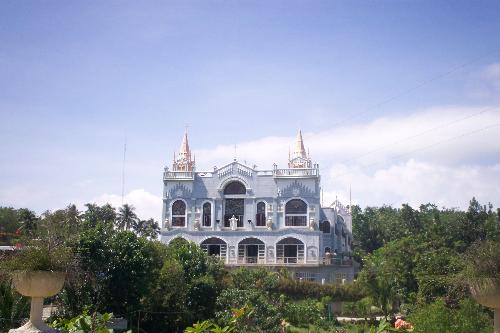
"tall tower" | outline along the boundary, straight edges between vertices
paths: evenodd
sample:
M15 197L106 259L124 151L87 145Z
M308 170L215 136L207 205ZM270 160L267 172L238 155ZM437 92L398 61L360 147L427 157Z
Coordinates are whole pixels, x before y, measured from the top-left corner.
M191 158L191 153L188 141L188 134L186 129L180 148L179 153L176 157L174 152L173 171L194 171L195 167L195 157Z
M288 168L312 168L312 163L309 155L306 151L304 145L301 130L299 129L297 136L294 150L290 157L289 153L289 159Z

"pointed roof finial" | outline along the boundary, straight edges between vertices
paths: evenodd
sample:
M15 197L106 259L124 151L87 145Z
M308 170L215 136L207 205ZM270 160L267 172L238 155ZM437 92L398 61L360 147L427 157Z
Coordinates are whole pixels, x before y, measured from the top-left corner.
M298 157L307 158L307 156L304 145L302 135L300 128L297 135L296 144L296 145L294 153L295 157Z
M189 145L188 136L187 125L185 131L183 138L177 157L176 158L174 152L174 158L173 171L193 171L195 163L191 156L191 151Z
M180 154L185 155L186 155L190 154L190 150L188 140L188 138L187 125L186 128L183 139L181 145L180 150Z

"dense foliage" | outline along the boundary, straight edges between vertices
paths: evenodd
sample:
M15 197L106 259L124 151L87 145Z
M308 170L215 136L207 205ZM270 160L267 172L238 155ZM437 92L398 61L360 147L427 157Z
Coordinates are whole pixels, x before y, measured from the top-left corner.
M362 268L356 282L343 285L327 285L291 279L287 270L273 271L261 268L226 270L217 258L207 256L199 246L180 239L174 240L168 246L156 241L159 224L152 220L139 220L132 206L125 205L117 211L109 205L88 204L82 213L74 205L38 216L27 209L0 208L0 243L17 244L19 249L8 261L11 269L61 269L67 271L67 280L62 292L52 300L59 308L59 322L81 327L93 317L85 313L113 313L118 317L125 317L134 331L151 332L252 332L282 332L288 330L306 330L314 326L318 332L348 332L349 328L339 328L327 310L334 301L346 301L343 314L365 318L375 325L361 324L352 328L352 332L389 332L387 322L375 323L374 314L389 316L398 312L406 314L417 332L486 332L491 323L491 315L469 298L467 283L475 279L498 277L500 273L500 242L499 211L494 212L491 206L482 206L473 198L467 211L440 209L432 205L422 205L418 210L404 204L401 208L383 207L353 208L353 235L356 257ZM28 310L26 299L15 293L8 282L0 282L0 310L2 317L12 322L25 317ZM0 331L13 327L2 321Z
M467 211L452 209L439 209L432 205L422 205L417 211L408 205L403 205L400 210L391 207L369 208L362 210L358 207L353 207L353 234L356 256L363 266L357 281L362 285L373 302L386 315L400 311L412 314L412 319L418 332L431 332L429 326L433 322L444 322L448 330L435 330L435 332L466 332L465 326L452 326L448 321L458 316L464 316L471 311L468 287L471 277L480 276L498 277L500 273L500 210L494 212L491 206L482 206L473 198ZM475 306L486 326L492 319L477 305ZM432 314L432 321L424 313ZM462 327L454 330L449 327Z
M9 328L16 327L21 323L21 319L26 317L29 313L30 307L29 299L18 294L13 288L9 280L8 276L0 274L0 332L8 331Z

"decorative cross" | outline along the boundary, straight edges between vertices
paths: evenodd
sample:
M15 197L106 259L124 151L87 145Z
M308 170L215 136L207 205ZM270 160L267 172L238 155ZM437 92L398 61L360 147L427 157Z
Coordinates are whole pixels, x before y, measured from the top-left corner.
M231 228L232 230L236 230L236 227L238 220L235 216L234 214L229 220L230 222Z

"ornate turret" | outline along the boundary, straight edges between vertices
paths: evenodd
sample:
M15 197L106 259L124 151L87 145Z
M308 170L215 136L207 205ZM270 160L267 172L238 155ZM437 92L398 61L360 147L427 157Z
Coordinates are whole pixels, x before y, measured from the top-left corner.
M312 168L312 163L309 155L306 151L304 145L301 131L299 128L296 141L295 148L292 154L289 153L289 159L288 168Z
M175 152L174 154L173 167L173 171L194 171L195 167L195 159L191 157L191 153L188 141L188 135L186 129L180 148L179 153L176 158Z

